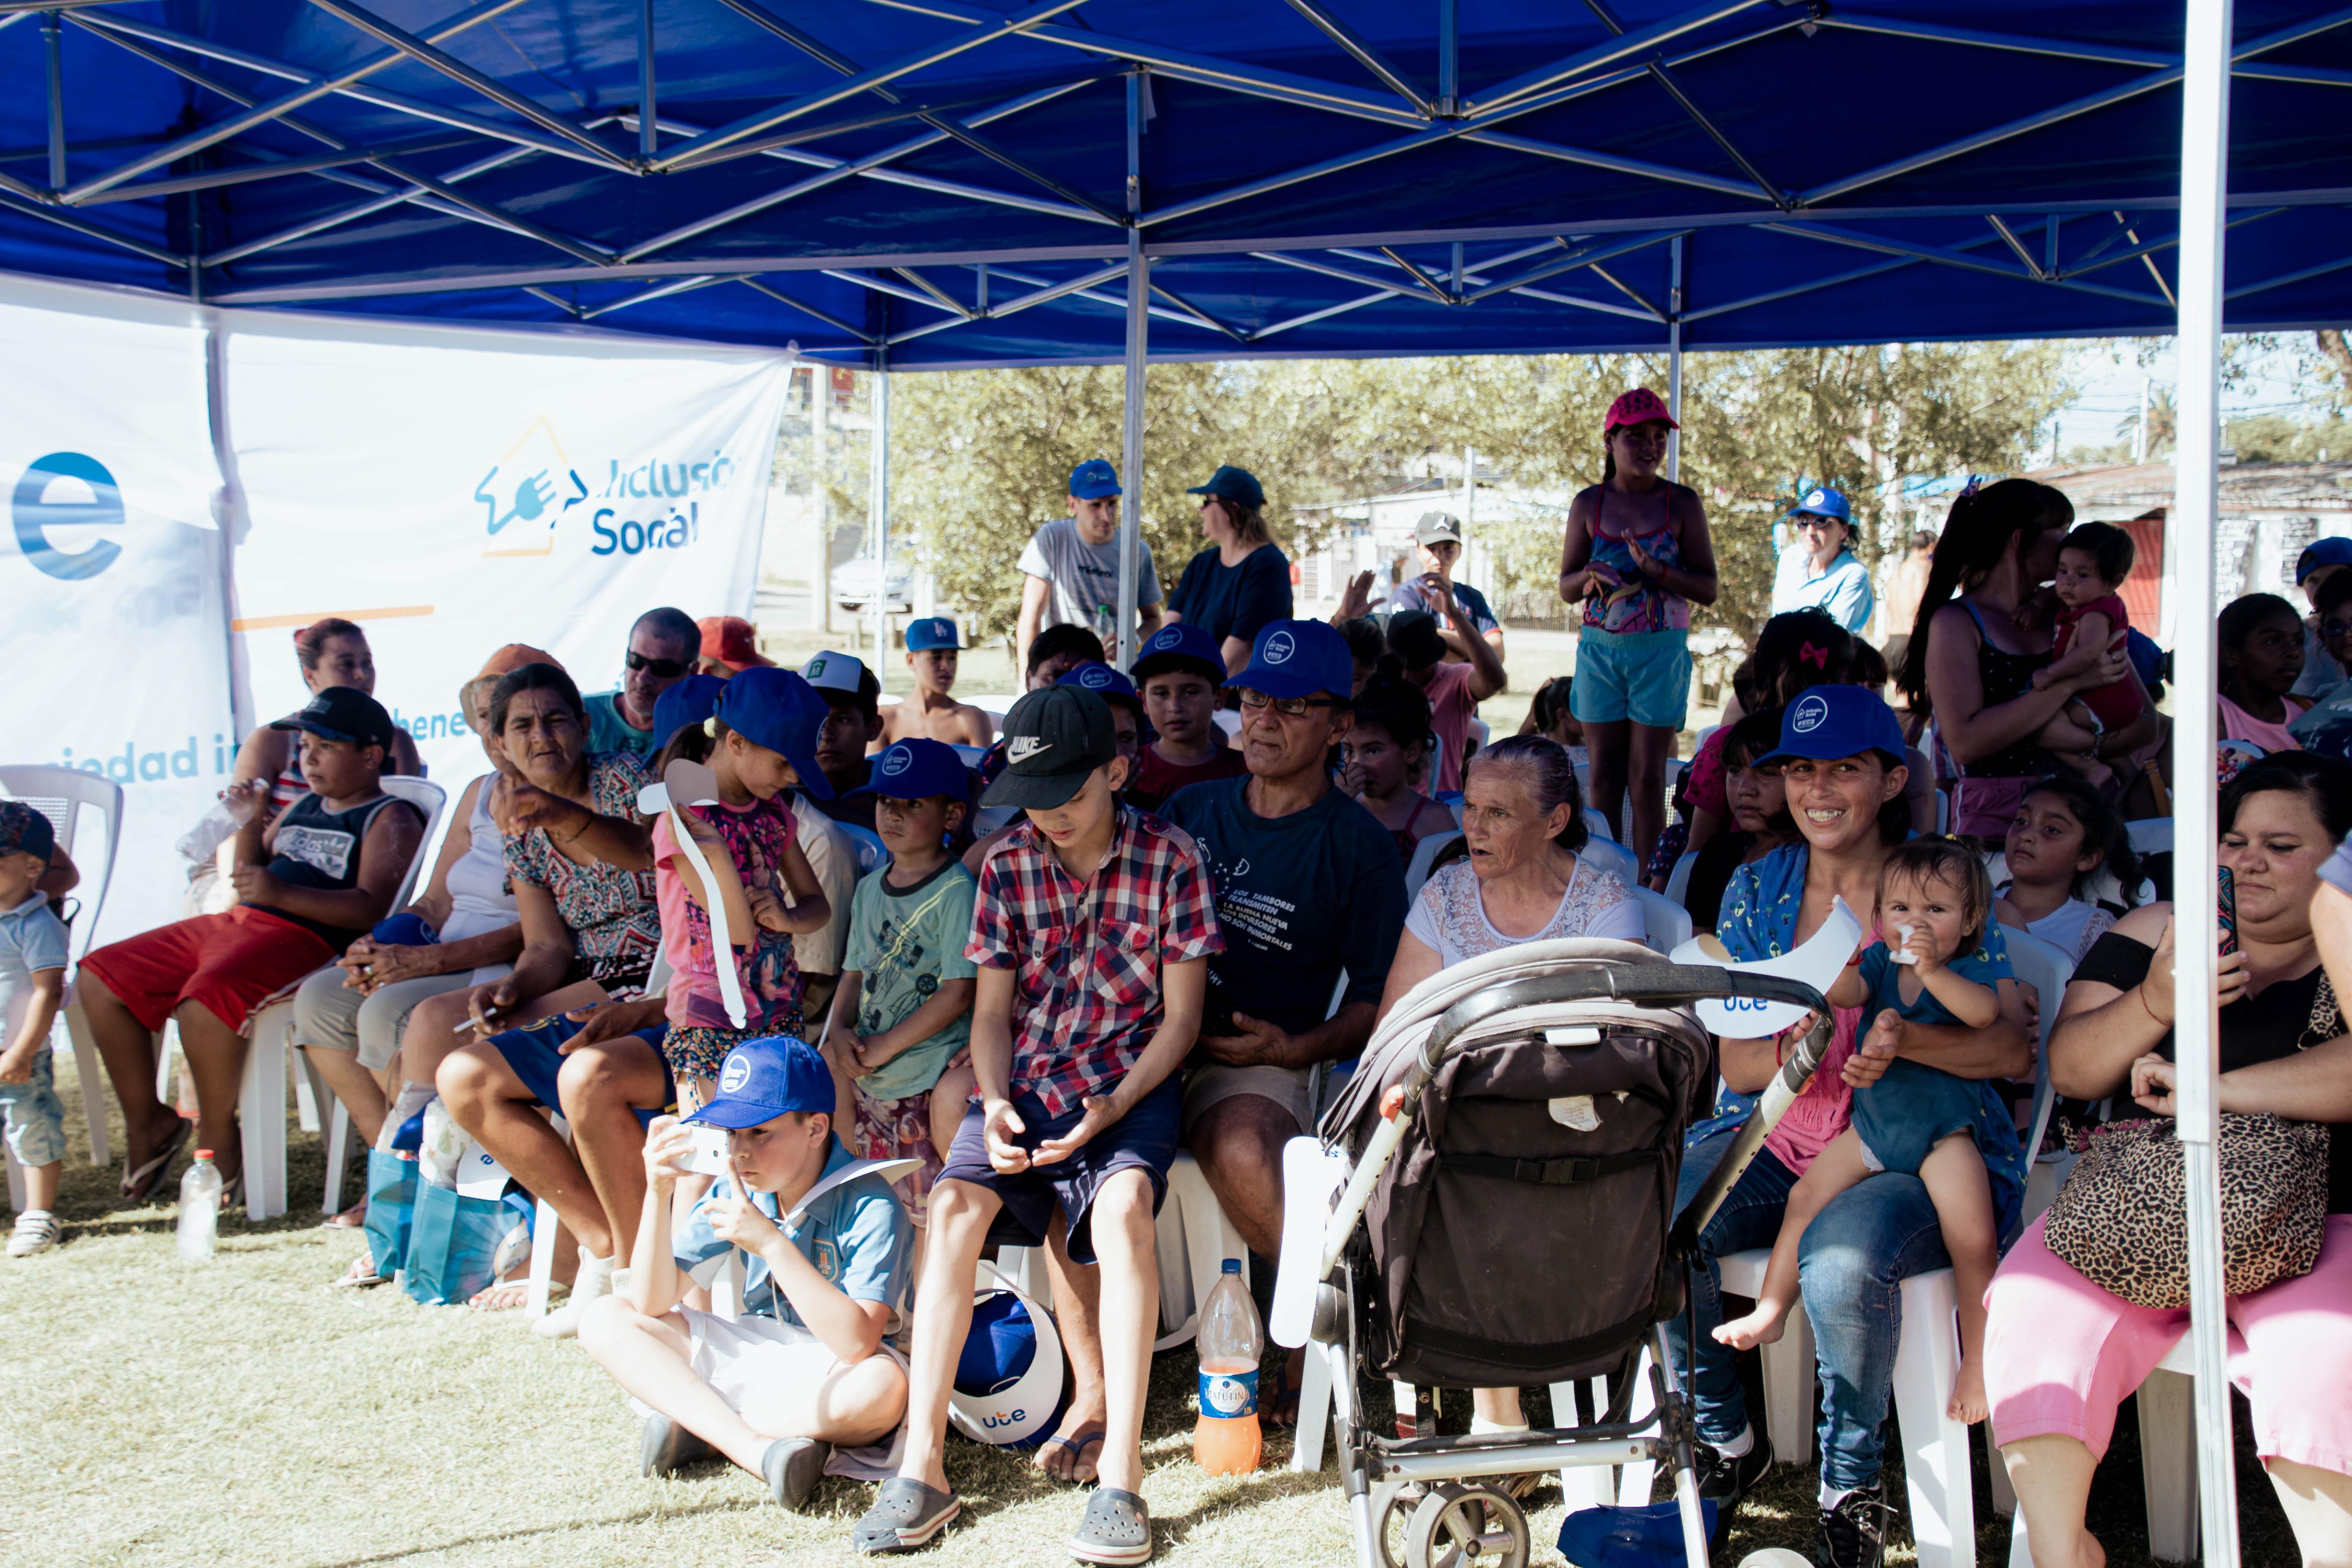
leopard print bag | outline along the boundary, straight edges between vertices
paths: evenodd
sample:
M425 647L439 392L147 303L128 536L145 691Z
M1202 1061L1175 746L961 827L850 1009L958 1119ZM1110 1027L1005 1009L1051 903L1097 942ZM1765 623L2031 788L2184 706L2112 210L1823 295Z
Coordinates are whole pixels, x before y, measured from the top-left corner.
M2075 1140L2082 1157L2048 1212L2043 1237L2051 1251L2099 1287L2135 1305L2158 1310L2183 1308L2189 1299L2184 1158L2172 1119L2162 1117L2095 1126ZM2321 1251L2329 1192L2331 1126L2291 1121L2272 1113L2221 1113L2217 1121L2225 1293L2238 1297L2312 1270ZM2344 1033L2330 984L2323 978L2298 1050Z

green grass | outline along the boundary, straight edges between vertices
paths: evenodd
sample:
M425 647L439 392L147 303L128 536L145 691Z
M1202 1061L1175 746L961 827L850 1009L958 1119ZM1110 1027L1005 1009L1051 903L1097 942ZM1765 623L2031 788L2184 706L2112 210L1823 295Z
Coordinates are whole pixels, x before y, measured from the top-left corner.
M88 1165L70 1057L58 1062L72 1143L59 1205L65 1245L41 1258L0 1261L5 1422L0 1432L0 1563L358 1568L361 1564L682 1568L852 1563L846 1537L871 1489L828 1479L807 1516L780 1512L751 1477L716 1466L658 1482L636 1475L636 1425L623 1397L572 1344L538 1341L516 1316L417 1307L388 1288L348 1292L327 1285L364 1246L356 1233L316 1228L323 1152L316 1136L293 1137L289 1177L296 1213L261 1226L226 1218L217 1258L203 1267L176 1260L168 1205L130 1208L115 1197L116 1173ZM1344 1509L1332 1475L1290 1475L1287 1437L1269 1437L1265 1469L1246 1478L1207 1478L1189 1461L1193 1357L1183 1348L1157 1359L1146 1421L1147 1483L1163 1562L1251 1568L1349 1562ZM1083 1505L1015 1455L956 1441L950 1471L967 1505L966 1522L919 1561L950 1568L1056 1563ZM1739 1511L1724 1564L1764 1545L1811 1548L1812 1473L1780 1470ZM2094 1500L2094 1517L2117 1565L2143 1563L2137 1467L2127 1423ZM2265 1481L2242 1453L2248 1563L2296 1561ZM1553 1564L1561 1509L1555 1483L1533 1500L1536 1561ZM2006 1562L2007 1528L1990 1514L1979 1458L1979 1561Z

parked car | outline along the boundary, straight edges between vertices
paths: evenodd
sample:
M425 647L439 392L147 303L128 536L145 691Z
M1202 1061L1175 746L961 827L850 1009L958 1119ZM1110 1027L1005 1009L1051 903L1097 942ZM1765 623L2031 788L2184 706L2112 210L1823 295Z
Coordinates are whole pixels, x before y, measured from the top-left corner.
M874 558L866 552L835 567L831 575L832 595L838 605L853 611L864 611L872 605L878 585L886 610L903 613L910 605L915 573L912 561L893 552L888 558L887 571L877 571Z

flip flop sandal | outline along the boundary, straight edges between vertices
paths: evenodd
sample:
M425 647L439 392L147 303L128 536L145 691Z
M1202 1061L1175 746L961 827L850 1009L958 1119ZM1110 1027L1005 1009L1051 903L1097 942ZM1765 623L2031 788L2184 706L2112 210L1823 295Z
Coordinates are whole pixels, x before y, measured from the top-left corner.
M1038 1452L1041 1460L1045 1447L1058 1447L1071 1451L1072 1473L1066 1477L1055 1476L1055 1472L1041 1463L1035 1466L1043 1472L1071 1484L1084 1485L1087 1482L1076 1474L1076 1466L1086 1463L1085 1450L1089 1447L1100 1447L1108 1434L1102 1422L1090 1422L1084 1425L1076 1432L1067 1436L1057 1435L1048 1437Z
M1281 1385L1275 1399L1265 1409L1265 1424L1273 1428L1286 1430L1294 1428L1298 1425L1303 1396L1303 1363L1300 1367L1301 1382L1291 1383L1289 1369L1286 1362Z
M120 1196L130 1202L140 1203L151 1198L163 1187L171 1164L176 1159L194 1131L194 1122L184 1117L179 1118L175 1129L166 1137L160 1151L134 1171L126 1164L125 1174L120 1185Z
M1082 1563L1121 1568L1149 1562L1153 1554L1149 1510L1144 1500L1137 1493L1099 1486L1089 1496L1082 1524L1067 1543L1072 1557Z
M911 1551L929 1543L960 1514L961 1502L953 1494L903 1477L893 1477L881 1483L872 1506L853 1530L853 1547L862 1554L895 1553Z
M388 1277L376 1272L371 1253L362 1253L351 1266L346 1272L331 1282L331 1288L344 1289L375 1287L388 1282Z
M363 1227L365 1221L366 1204L363 1200L341 1212L322 1220L320 1228L356 1229Z

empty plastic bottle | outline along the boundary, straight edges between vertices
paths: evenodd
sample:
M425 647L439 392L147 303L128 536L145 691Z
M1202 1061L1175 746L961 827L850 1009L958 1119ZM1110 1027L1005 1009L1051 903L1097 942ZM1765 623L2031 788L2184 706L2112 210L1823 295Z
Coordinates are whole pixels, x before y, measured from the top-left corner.
M1209 1474L1239 1474L1255 1470L1261 1458L1263 1440L1257 1398L1258 1372L1265 1337L1255 1304L1242 1279L1240 1259L1226 1258L1220 1279L1202 1308L1196 1342L1199 1355L1199 1415L1192 1439L1195 1462Z
M215 1255L220 1199L225 1185L210 1150L199 1150L182 1181L177 1218L177 1252L182 1260L208 1262Z

